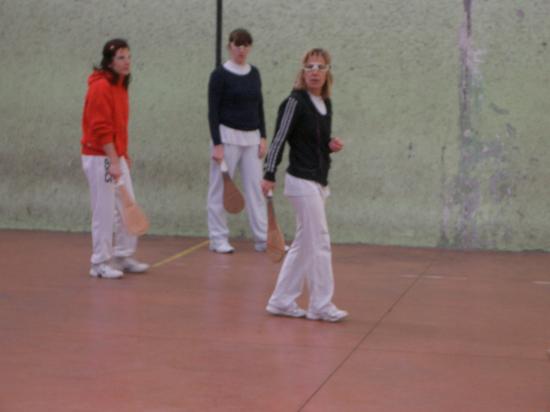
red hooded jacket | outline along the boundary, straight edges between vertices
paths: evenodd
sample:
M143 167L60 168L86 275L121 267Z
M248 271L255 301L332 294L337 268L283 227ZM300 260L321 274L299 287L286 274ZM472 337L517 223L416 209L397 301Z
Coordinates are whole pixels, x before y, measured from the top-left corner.
M85 155L93 155L106 156L103 146L113 142L118 156L128 158L128 132L129 102L127 90L122 83L123 78L116 84L111 84L112 74L96 69L88 78L88 89L83 110L82 127L83 135L81 141L82 146L81 153Z

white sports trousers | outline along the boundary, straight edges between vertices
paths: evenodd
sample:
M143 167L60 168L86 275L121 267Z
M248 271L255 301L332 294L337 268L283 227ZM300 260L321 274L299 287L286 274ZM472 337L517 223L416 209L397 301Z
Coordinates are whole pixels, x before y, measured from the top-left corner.
M291 203L296 213L296 231L295 238L286 256L278 277L275 289L269 301L270 305L280 308L287 308L292 307L295 301L302 293L305 279L307 281L310 298L308 311L314 313L322 313L332 306L331 302L334 292L334 284L330 238L325 211L325 203L329 193L328 187L323 187L315 182L299 178L286 174L285 179L285 194Z
M92 223L91 227L93 248L91 259L91 264L108 263L113 257L127 257L133 255L137 246L137 237L128 233L123 225L121 213L122 203L115 186L115 182L108 172L109 162L107 156L100 156L82 155L82 166L89 184L92 215ZM131 197L135 197L129 169L125 159L120 157L121 177Z
M224 143L224 159L228 168L229 175L233 178L238 166L239 170L243 193L245 199L246 211L253 238L256 243L266 242L267 234L267 217L265 200L261 189L262 171L262 160L258 156L259 145L240 145ZM215 244L223 243L228 240L229 234L226 212L223 206L223 178L219 164L211 159L208 198L207 203L209 238Z

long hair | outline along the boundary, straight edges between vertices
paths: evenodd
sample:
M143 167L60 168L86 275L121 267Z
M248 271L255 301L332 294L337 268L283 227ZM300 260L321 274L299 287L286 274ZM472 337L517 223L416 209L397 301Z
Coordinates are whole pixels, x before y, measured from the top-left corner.
M302 65L297 75L294 85L294 90L307 90L307 88L304 77L305 72L303 67L307 62L310 57L314 56L318 56L322 57L327 65L331 65L331 57L329 53L325 49L319 48L314 48L306 52L301 61ZM326 99L326 98L330 98L332 90L333 78L332 74L330 69L329 69L326 76L326 80L322 88L321 92L321 96Z
M112 70L111 65L116 54L119 49L130 49L127 41L119 38L114 38L105 43L102 54L102 58L101 62L99 66L94 66L94 70L101 70L107 72L111 74L111 80L110 80L112 84L117 84L119 80L119 74ZM131 79L131 74L125 76L123 84L127 90Z

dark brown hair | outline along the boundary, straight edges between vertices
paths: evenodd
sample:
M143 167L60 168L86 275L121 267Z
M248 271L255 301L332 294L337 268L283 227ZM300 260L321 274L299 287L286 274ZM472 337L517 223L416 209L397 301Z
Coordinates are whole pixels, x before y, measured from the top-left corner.
M229 43L233 43L237 46L242 46L240 45L248 46L253 44L253 39L250 33L246 29L242 28L238 28L234 30L229 34Z
M111 79L111 83L114 84L118 83L119 78L119 74L112 70L111 65L116 54L119 49L130 49L127 41L119 38L115 38L110 40L104 45L102 55L102 59L99 67L93 67L97 70L101 70L109 73L112 75ZM130 82L131 75L127 75L124 79L124 86L127 90Z

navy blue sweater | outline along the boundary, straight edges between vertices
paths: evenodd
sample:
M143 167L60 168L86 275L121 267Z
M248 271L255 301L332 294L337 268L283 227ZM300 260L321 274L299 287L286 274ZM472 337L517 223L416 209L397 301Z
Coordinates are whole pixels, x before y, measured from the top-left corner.
M256 67L252 66L250 72L245 75L235 74L220 66L211 73L208 88L208 115L211 137L214 145L222 144L218 125L222 124L233 129L248 131L259 129L262 137L266 136L260 73Z

